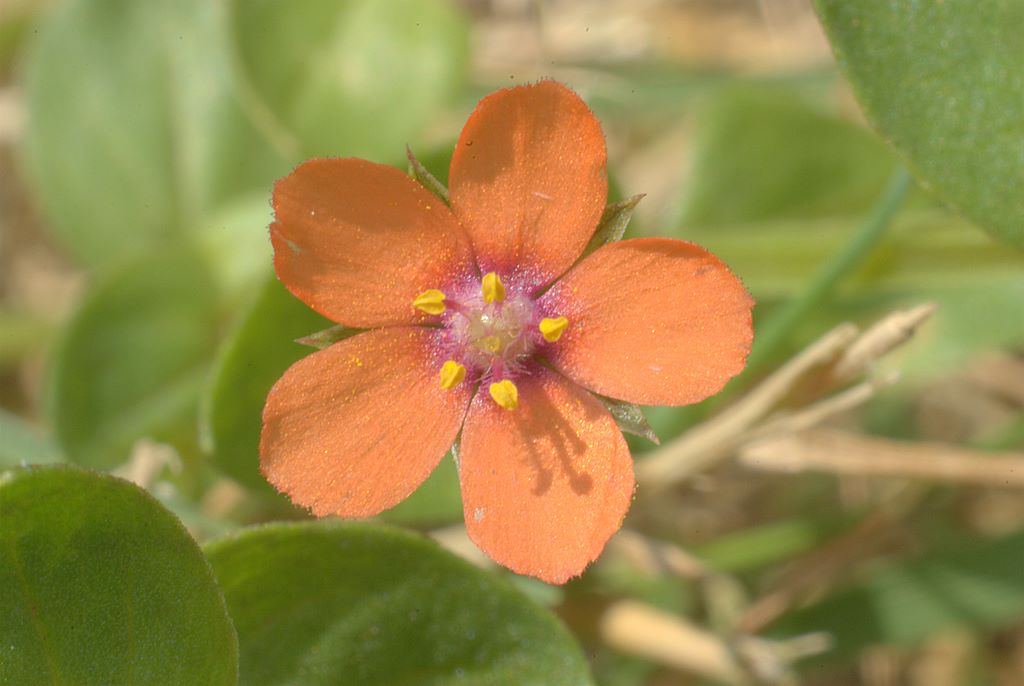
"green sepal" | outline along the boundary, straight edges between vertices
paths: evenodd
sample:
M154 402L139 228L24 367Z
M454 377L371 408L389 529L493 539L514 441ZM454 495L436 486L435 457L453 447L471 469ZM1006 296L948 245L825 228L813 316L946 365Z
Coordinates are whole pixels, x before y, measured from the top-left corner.
M294 342L303 345L314 348L318 350L322 350L339 341L352 336L361 331L339 324L317 332L295 339Z
M583 252L583 256L588 255L605 244L621 240L629 223L634 209L646 194L638 194L621 201L607 205L604 211L593 236Z
M648 422L641 409L638 405L601 396L597 396L611 414L620 430L649 440L656 445L660 445L660 440Z
M449 192L445 185L438 180L416 157L410 146L406 145L406 150L408 161L408 174L447 205L450 205Z

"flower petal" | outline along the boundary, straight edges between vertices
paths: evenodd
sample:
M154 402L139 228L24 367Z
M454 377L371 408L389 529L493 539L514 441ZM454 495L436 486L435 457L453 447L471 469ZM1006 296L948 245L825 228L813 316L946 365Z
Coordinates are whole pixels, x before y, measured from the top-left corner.
M460 446L460 475L467 531L474 542L496 561L518 573L531 575L551 583L562 583L579 573L600 554L608 538L619 528L630 503L634 487L632 463L625 440L607 410L592 395L551 371L539 367L534 375L518 378L519 402L516 410L504 410L483 393L477 394L467 415Z
M564 335L544 352L553 365L578 383L602 395L641 404L682 405L697 402L721 390L725 383L743 369L752 341L752 299L736 276L718 259L695 244L660 238L644 238L611 243L590 254L541 298L541 308L548 316L563 315L570 321Z
M366 332L344 340L295 363L271 389L264 410L260 449L262 470L268 481L298 504L320 516L335 514L348 517L372 516L404 499L424 481L454 442L471 396L467 383L447 392L439 387L439 364L430 353L437 334L429 328L397 327Z
M364 327L421 322L429 318L411 306L412 300L426 289L441 288L467 274L473 263L469 242L449 208L419 184L396 168L353 158L324 158L307 161L275 184L273 198L276 221L270 226L277 275L290 291L322 315L347 326Z
M603 211L607 196L606 147L600 124L582 100L568 88L552 80L498 91L482 99L461 132L451 163L449 183L452 208L471 238L481 272L495 271L504 277L520 269L520 278L529 289L545 285L565 271L577 259L594 232Z

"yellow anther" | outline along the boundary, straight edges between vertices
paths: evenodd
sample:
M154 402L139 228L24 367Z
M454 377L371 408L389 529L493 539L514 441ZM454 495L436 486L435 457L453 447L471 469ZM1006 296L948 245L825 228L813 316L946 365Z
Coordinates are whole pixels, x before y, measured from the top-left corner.
M501 303L505 297L505 288L497 274L494 272L489 272L483 276L481 285L484 303L489 304L496 301Z
M560 316L556 318L546 318L542 319L538 326L539 329L542 334L544 339L549 342L557 342L569 325L568 319L564 316Z
M450 390L463 381L466 375L466 367L463 365L452 360L448 360L442 366L440 373L440 387L445 390Z
M416 308L430 315L441 315L446 309L444 302L446 297L444 293L437 289L430 289L425 291L415 298L412 304Z
M492 398L498 405L507 410L515 410L518 406L518 390L515 384L508 379L489 384L489 392Z
M484 338L479 341L479 345L486 351L492 354L495 354L500 352L502 348L502 341L500 337L495 335L491 335Z

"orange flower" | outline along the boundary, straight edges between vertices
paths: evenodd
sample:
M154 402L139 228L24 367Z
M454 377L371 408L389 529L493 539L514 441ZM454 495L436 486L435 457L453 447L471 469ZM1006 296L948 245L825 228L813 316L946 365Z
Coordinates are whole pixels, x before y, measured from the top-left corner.
M603 213L607 193L605 141L598 121L575 93L554 81L493 92L479 103L460 135L450 168L450 207L398 169L358 159L316 159L305 162L274 186L272 236L277 274L288 289L316 311L343 325L370 329L300 360L272 387L265 405L260 450L262 471L274 486L319 516L369 517L399 503L422 483L461 434L458 463L467 533L491 558L517 572L559 584L583 571L622 523L634 490L632 463L625 440L608 410L591 392L639 404L688 405L717 392L742 369L752 341L751 300L741 283L717 258L693 244L658 237L611 242L579 260Z

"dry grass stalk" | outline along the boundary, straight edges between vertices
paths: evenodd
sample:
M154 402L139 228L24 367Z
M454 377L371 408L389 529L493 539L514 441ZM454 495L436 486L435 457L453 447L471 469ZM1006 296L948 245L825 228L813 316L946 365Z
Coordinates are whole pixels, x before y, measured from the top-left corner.
M728 456L739 444L752 426L769 414L807 372L833 360L857 335L858 329L852 324L844 324L835 328L785 364L723 413L711 419L656 451L637 465L637 479L643 485L658 486L681 481L708 468Z
M749 443L740 450L739 459L744 465L761 470L793 472L818 471L841 475L919 479L996 487L1024 488L1024 453L984 453L946 444L926 442L910 443L830 429L813 429L802 433L772 436Z
M871 371L878 359L906 343L935 310L935 305L925 304L910 309L892 312L862 334L854 324L846 323L833 329L794 357L723 412L662 447L637 465L637 480L641 485L651 489L662 488L685 480L710 468L733 455L746 443L772 435L785 434L815 426L839 413L866 402L881 387L895 382L897 376L892 374L875 377L787 415L772 415L787 396L812 373L829 364L833 365L830 375L833 385L839 385L862 373Z
M907 310L901 310L891 313L873 325L855 340L845 352L836 365L833 375L838 379L850 379L870 368L879 359L910 340L922 324L932 316L938 307L933 303L926 303Z
M789 665L805 657L823 652L829 648L829 640L823 634L810 634L787 641L777 642L750 636L741 636L730 642L683 619L638 601L624 600L612 604L600 620L600 632L604 642L620 651L639 656L660 664L721 683L739 686L751 684L796 684Z
M640 656L660 664L729 684L747 683L744 673L728 648L718 637L678 617L636 601L619 601L611 606L601 619L600 632L605 643L624 652Z

